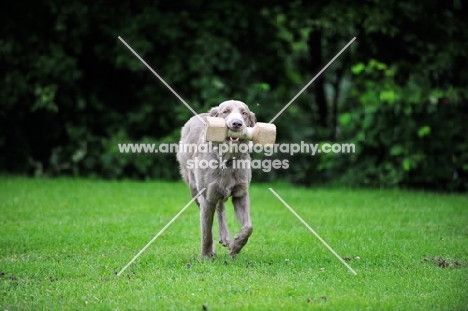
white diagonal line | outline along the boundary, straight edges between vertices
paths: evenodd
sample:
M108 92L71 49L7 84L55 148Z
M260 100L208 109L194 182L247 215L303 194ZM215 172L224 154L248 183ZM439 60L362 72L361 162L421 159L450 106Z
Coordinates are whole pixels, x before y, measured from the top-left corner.
M177 215L173 217L165 227L149 242L143 248L126 266L122 268L122 269L117 275L118 277L122 273L140 256L157 238L175 221L188 207L194 200L204 192L206 188L203 188L202 190L185 205Z
M142 62L159 80L177 97L194 115L198 117L200 121L204 124L206 124L206 123L190 106L170 87L170 85L165 82L163 78L158 75L138 54L119 36L118 39L121 40L124 45Z
M305 226L323 243L340 261L355 275L357 275L357 273L339 256L322 238L304 221L287 203L271 188L268 189L288 208Z
M301 91L286 105L283 108L269 123L271 123L292 104L293 101L317 78L327 67L333 63L340 54L350 45L355 41L356 37L354 37L335 57L312 79L305 87L303 87Z

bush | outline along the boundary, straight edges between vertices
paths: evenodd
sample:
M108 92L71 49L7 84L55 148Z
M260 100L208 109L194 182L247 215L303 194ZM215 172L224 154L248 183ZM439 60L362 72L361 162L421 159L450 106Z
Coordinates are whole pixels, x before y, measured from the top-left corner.
M334 177L349 184L391 186L398 185L443 190L468 190L468 144L465 136L468 131L468 121L466 95L462 89L432 89L428 80L416 74L411 76L403 86L394 82L399 69L395 66L388 66L372 59L367 64L359 63L352 67L354 86L350 99L344 104L339 120L339 141L354 143L356 147L356 153L352 155L336 155L328 154L321 157L320 169L333 171Z

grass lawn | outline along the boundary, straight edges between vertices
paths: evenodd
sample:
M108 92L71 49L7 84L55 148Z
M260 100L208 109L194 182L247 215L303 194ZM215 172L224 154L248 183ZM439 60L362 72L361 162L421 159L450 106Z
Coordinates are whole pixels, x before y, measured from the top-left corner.
M307 309L358 310L468 310L468 196L392 190L309 189L280 184L252 184L251 189L252 213L254 232L249 242L235 261L230 258L227 250L218 245L216 261L200 261L198 208L193 204L120 276L115 276L168 222L191 199L187 188L183 183L139 182L127 181L121 182L65 179L49 180L1 177L0 182L0 281L1 287L0 310L303 310ZM270 186L358 273L355 277L269 190ZM238 228L230 202L227 210L232 235Z

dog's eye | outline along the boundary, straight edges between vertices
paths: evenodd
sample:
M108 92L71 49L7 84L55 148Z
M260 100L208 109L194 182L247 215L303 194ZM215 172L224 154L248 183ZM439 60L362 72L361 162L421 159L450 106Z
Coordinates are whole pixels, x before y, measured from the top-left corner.
M227 109L222 112L224 113L230 113L230 111L231 110Z
M248 113L246 111L243 111L242 113L245 117Z

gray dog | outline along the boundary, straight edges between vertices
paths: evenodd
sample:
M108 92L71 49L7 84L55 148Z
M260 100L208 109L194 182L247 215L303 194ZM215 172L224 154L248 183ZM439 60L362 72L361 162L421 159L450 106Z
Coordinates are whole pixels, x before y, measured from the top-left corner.
M204 192L197 198L196 202L200 209L201 239L202 257L213 258L216 252L216 248L213 239L212 228L215 211L217 212L219 231L219 243L228 248L230 255L234 258L241 250L247 242L253 230L250 215L250 202L248 190L251 179L251 173L250 166L236 167L235 161L239 160L250 161L250 155L239 151L246 150L239 145L249 143L240 139L228 137L223 144L227 144L226 148L220 148L220 144L213 143L212 152L201 152L192 148L185 150L179 149L177 156L182 177L189 187L192 197L196 196L201 190L205 188ZM254 126L256 122L255 116L244 102L230 100L222 103L217 107L212 108L209 112L193 117L182 127L181 144L208 144L205 140L205 127L200 118L206 121L207 116L219 117L224 118L228 127L235 131ZM226 222L225 203L231 196L236 216L243 228L231 239L228 227ZM203 160L217 165L208 167L193 164ZM221 154L221 150L229 149L230 150Z

